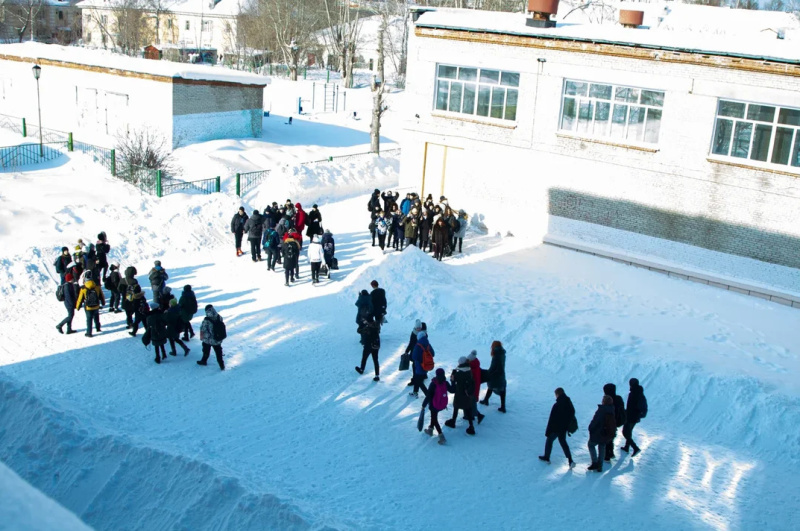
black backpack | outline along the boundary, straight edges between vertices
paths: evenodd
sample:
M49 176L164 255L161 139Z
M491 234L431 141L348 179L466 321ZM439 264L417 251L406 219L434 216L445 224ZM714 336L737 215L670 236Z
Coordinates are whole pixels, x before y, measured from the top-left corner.
M455 218L453 218L451 225L453 232L458 232L460 229L460 225L461 227L459 220Z
M570 436L576 432L579 428L577 420L575 416L573 415L567 427L567 431Z
M297 246L292 244L293 243L287 241L286 244L286 258L289 259L294 259L297 255Z
M644 394L642 394L639 400L639 402L638 407L639 405L640 418L644 418L647 416L648 410L648 405L647 400Z
M601 438L605 440L609 440L613 439L616 433L616 426L615 415L607 413L604 417L601 432Z
M63 302L65 301L64 284L62 284L57 287L56 292L56 296L58 301Z
M99 297L95 288L86 290L85 300L85 304L86 308L93 307L99 307L100 303Z
M212 329L213 339L218 342L224 341L227 337L226 324L219 318L212 321Z

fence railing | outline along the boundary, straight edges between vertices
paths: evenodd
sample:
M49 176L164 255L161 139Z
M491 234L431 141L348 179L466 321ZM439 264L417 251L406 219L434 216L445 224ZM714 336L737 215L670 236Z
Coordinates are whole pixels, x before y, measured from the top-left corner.
M326 159L323 159L301 163L301 165L311 165L335 162L345 162L351 160L375 156L376 152L364 152L360 153L337 156L331 156ZM376 155L381 156L398 156L401 152L401 148L394 148L392 149L382 150Z
M114 176L116 173L116 163L115 150L101 147L79 141L73 141L73 150L78 151L87 155L91 156L94 162L100 164Z
M22 135L23 133L23 124L24 120L16 117L5 115L0 114L0 128L8 129Z
M14 146L0 147L0 170L5 171L10 171L20 167L26 166L56 159L64 154L67 150L67 141L42 144L36 143L21 144Z
M236 192L237 196L241 197L262 182L267 179L271 172L271 170L263 170L254 172L238 173L236 175Z
M187 182L171 179L161 181L161 193L156 195L160 197L171 194L183 192L209 194L220 191L220 177Z

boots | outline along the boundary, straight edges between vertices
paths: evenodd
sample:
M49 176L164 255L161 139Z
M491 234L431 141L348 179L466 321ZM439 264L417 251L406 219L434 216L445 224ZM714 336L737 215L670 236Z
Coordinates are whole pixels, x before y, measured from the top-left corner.
M450 419L445 422L445 426L449 427L450 428L455 428L455 419Z
M423 430L426 435L431 436L433 435L433 427L429 427Z
M446 443L446 440L443 434L440 434L439 437L438 444L443 445Z
M237 247L236 252L237 257L244 255L241 249L242 248L238 248Z
M466 429L466 433L470 435L475 435L475 430L473 425L471 423L470 426Z

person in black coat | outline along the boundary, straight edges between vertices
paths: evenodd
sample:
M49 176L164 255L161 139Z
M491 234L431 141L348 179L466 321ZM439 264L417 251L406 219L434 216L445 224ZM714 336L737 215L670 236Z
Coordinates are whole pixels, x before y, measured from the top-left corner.
M106 232L102 232L97 235L97 242L95 246L96 252L97 268L99 272L98 278L105 282L109 266L108 258L107 256L110 251L110 245L108 242Z
M366 290L362 290L359 294L359 296L355 304L357 307L357 316L355 322L360 325L362 321L372 317L372 303L369 294Z
M166 359L166 351L165 347L167 340L167 326L165 317L157 303L153 303L150 308L150 313L146 319L147 329L150 334L150 340L155 350L155 362L160 364L163 359Z
M178 302L181 317L183 324L183 341L188 341L190 336L194 338L195 334L191 324L191 320L198 310L197 300L191 286L191 285L186 284Z
M306 235L310 238L315 235L321 235L322 231L321 227L322 217L317 204L313 204L311 210L307 213L306 220L307 229L306 230Z
M264 223L264 219L258 210L254 210L252 216L247 221L244 226L244 230L248 233L248 239L251 249L251 258L253 262L261 261L261 249L260 245L262 237Z
M380 347L380 326L371 316L361 321L358 332L361 336L361 342L363 346L362 357L360 366L355 367L356 372L363 375L365 368L367 359L371 356L373 360L375 375L373 381L380 381L379 375L380 371L378 355Z
M605 395L595 414L588 428L589 436L588 446L592 463L587 469L602 473L606 445L613 440L613 434L615 430L614 401L612 396Z
M543 456L539 456L539 459L548 463L550 462L550 457L554 440L558 439L564 453L568 460L569 467L573 468L575 464L572 458L570 449L567 443L566 438L569 426L575 416L575 410L571 400L565 393L563 389L559 387L555 391L556 402L552 407L545 432L546 440L545 451Z
M385 291L382 287L381 289L377 281L373 280L370 285L373 289L370 294L372 305L372 311L376 321L380 325L386 322L384 318L387 310L387 303Z
M630 456L635 456L640 452L640 448L638 447L633 439L632 432L634 427L642 419L642 409L645 408L646 401L643 388L639 383L638 379L632 377L629 382L630 390L627 401L626 420L622 433L625 440L625 444L621 449L626 452L633 447L633 452Z
M442 217L440 217L433 228L432 235L432 244L434 251L434 258L441 262L444 255L449 239L448 229Z
M607 383L603 388L604 394L612 397L614 401L615 419L616 427L619 428L623 427L626 421L625 404L621 396L617 395L616 390L616 385L612 383ZM616 457L614 453L613 438L606 446L605 461L607 462ZM614 435L616 437L616 431Z
M492 341L491 348L491 362L484 379L482 372L482 382L486 381L488 389L484 398L480 403L487 406L489 405L489 400L493 393L499 394L501 401L501 407L497 410L506 414L506 378L505 369L506 353L500 340Z
M65 246L61 248L61 253L56 259L54 265L56 272L60 275L60 279L62 286L66 281L65 277L68 272L68 267L72 260L68 247Z
M450 428L455 428L456 421L459 410L463 410L466 419L469 423L466 433L470 435L475 435L473 419L473 399L475 386L469 362L466 357L462 356L459 360L457 368L452 371L450 380L454 387L453 416L450 420L446 421L445 425Z
M417 342L417 334L419 331L426 330L425 323L423 323L418 319L417 319L410 335L410 339L408 345L403 353L410 356ZM414 386L414 373L412 368L412 377L407 386Z
M165 319L167 327L167 337L171 346L170 355L176 356L175 342L177 343L184 349L184 356L187 356L190 350L180 338L180 334L184 329L184 322L181 316L181 312L178 301L174 298L169 301L169 307L165 314Z
M245 211L244 207L242 206L233 217L231 221L231 231L235 236L235 243L237 256L241 256L243 253L241 249L243 235L245 231L245 225L248 220L248 216Z
M78 293L77 288L77 281L73 278L71 273L67 273L65 276L65 282L63 283L64 299L64 304L67 311L67 315L56 327L59 333L63 333L63 326L66 325L67 329L66 333L71 334L77 332L72 329L72 321L74 316Z
M109 312L116 313L121 312L120 307L121 301L120 284L122 279L119 270L119 264L110 264L110 272L104 281L104 287L109 290L111 297L110 296Z

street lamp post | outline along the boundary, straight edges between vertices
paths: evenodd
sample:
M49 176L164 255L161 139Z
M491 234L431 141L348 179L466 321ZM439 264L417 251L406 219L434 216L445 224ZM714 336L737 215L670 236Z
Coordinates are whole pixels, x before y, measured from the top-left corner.
M39 65L35 65L32 67L34 78L35 76L37 87L37 103L39 123L40 150L40 158L43 158L43 145L42 136L41 113L40 97L39 86L39 80L41 72L41 68Z

